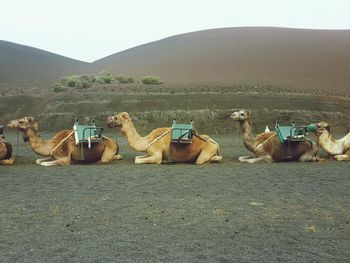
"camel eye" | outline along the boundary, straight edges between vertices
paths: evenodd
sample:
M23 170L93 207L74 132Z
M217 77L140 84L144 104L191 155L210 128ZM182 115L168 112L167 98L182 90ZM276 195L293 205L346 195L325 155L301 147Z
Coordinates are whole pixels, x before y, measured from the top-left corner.
M241 116L244 116L244 113L240 113Z

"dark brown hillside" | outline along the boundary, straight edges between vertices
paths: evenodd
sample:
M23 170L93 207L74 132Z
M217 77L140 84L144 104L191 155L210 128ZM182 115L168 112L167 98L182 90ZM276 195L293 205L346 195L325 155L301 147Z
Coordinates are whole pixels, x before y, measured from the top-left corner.
M138 77L146 75L158 75L167 83L222 83L281 86L286 86L308 92L316 90L325 91L329 94L347 94L350 86L350 30L316 30L273 28L223 28L196 32L179 35L143 45L107 57L93 63L96 67L101 68L117 73L122 73Z
M90 64L85 62L79 61L45 51L31 47L17 44L5 41L0 41L0 88L18 86L27 87L40 86L50 84L62 76L78 73L88 72Z

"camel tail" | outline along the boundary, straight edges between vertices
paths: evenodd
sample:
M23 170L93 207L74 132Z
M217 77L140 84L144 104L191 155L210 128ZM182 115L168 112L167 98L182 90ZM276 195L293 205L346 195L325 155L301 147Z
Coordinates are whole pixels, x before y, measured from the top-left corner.
M7 153L4 159L10 159L12 156L12 147L10 143L5 142L6 150L7 148Z

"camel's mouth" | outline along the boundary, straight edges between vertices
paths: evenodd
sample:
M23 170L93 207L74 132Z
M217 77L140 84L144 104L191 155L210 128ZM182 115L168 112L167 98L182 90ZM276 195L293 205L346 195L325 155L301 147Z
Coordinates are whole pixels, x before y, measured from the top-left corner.
M316 130L315 132L316 136L320 136L323 132L322 130Z
M26 128L20 127L20 125L16 123L11 123L7 124L7 127L10 128L17 129L22 132L26 130L24 129Z
M115 124L113 123L107 122L107 127L110 128L114 128L115 126Z
M8 129L9 128L19 128L19 126L17 122L11 121L7 124Z
M242 113L237 112L233 113L230 117L233 121L240 121L244 120L245 115Z
M230 118L235 121L236 121L240 118L237 117L240 116L236 113L232 113L234 114L231 114Z
M106 122L108 128L112 128L119 127L122 125L120 124L112 118L110 118L109 120L108 118L107 124Z

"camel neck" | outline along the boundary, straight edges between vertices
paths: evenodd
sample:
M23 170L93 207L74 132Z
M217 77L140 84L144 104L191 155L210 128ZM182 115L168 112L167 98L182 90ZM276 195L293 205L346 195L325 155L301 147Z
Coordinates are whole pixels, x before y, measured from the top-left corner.
M257 146L257 142L254 138L252 134L252 127L251 120L249 119L245 119L247 120L240 121L241 133L243 134L243 138L244 144L249 151L255 152L255 150Z
M24 134L24 138L28 140L29 144L33 151L39 155L44 156L49 156L53 147L52 143L49 142L41 138L39 134L31 128L30 128L26 130L25 130L23 136Z
M329 133L327 134L321 134L321 135L317 137L317 144L328 153L332 155L342 154L343 152L343 147L342 143L334 139L332 135Z
M138 151L145 151L145 149L147 145L147 143L144 137L141 137L136 130L131 120L127 120L123 122L121 130L122 134L126 137L130 146L134 149Z

